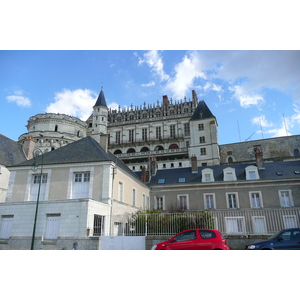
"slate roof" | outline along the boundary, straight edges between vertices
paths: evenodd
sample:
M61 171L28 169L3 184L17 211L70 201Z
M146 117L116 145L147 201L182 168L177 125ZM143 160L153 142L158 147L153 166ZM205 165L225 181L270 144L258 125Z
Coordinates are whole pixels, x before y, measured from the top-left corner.
M94 107L97 106L102 106L107 107L107 106L103 90L101 90L101 91L94 106Z
M253 164L242 164L222 165L214 166L198 167L198 173L194 174L191 171L191 167L187 168L173 169L161 169L157 171L155 176L153 176L148 184L150 187L157 186L171 185L194 184L208 184L206 183L201 183L202 175L201 171L206 168L212 169L216 183L219 182L219 183L223 182L223 169L230 167L236 170L237 181L232 182L242 181L246 181L246 175L245 168L248 166L256 166L254 162ZM265 163L265 169L259 169L258 171L260 178L258 181L263 180L276 180L295 179L299 179L300 184L300 160L296 161L280 162ZM165 183L159 185L158 180L160 179L165 179ZM180 178L185 178L185 183L179 183L178 180ZM141 176L140 172L136 172L137 176ZM299 172L297 175L297 171Z
M89 136L52 151L43 154L43 164L46 165L69 164L70 163L86 163L97 162L112 161L116 163L118 167L122 168L125 171L136 178L138 177L119 159L111 153L106 151L92 138ZM35 160L33 159L15 165L16 167L23 166L32 166ZM36 161L39 165L41 162L41 157L38 157Z
M206 104L204 100L200 100L202 101L199 101L198 105L193 114L190 120L199 120L209 118L215 118L215 117L210 110Z
M26 161L27 159L24 153L21 145L14 141L1 134L0 135L0 164L7 166L17 164L21 162Z

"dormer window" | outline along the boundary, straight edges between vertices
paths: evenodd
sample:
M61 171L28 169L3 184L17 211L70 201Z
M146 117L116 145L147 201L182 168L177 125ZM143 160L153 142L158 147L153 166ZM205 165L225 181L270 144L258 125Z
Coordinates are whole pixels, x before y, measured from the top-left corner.
M236 181L237 179L235 171L235 169L233 168L228 167L223 170L223 180L226 181Z
M255 166L249 166L245 168L246 176L246 180L255 180L260 179L258 171L258 168Z
M202 182L213 182L215 181L213 173L213 170L208 168L206 168L202 170Z

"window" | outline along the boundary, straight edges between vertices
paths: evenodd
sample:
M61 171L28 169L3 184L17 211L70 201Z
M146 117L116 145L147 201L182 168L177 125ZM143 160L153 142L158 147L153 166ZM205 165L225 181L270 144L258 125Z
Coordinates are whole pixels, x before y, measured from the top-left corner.
M190 136L190 127L189 123L185 123L187 124L184 124L184 130L185 136Z
M203 136L199 137L199 143L202 144L200 143L205 143L205 138L206 137Z
M181 210L187 210L188 208L188 201L187 197L188 199L187 195L179 195L177 196L178 202L178 208Z
M136 206L136 189L133 188L132 193L132 205L135 206Z
M245 168L246 174L246 180L255 180L259 179L258 168L255 166L249 166Z
M201 238L206 239L215 238L216 236L215 232L210 230L199 230L199 231Z
M259 192L250 192L250 196L251 206L253 208L262 208L262 204L261 193Z
M235 169L233 168L228 167L223 170L223 180L226 181L233 181L237 180L236 173L235 174Z
M90 177L90 172L83 172L81 173L74 173L74 178L72 188L72 199L85 198L89 198Z
M183 183L186 182L186 178L179 178L178 181L179 183Z
M0 239L9 239L11 235L12 226L13 222L13 216L2 216L1 226L0 231Z
M33 175L32 183L30 191L30 201L37 201L38 194L39 192L39 201L41 201L45 200L46 191L47 179L47 174L43 174L42 176L40 175ZM39 191L39 184L40 186L40 194ZM40 184L41 182L41 186Z
M60 218L60 214L50 214L52 215L47 215L46 231L45 235L45 239L57 239L59 231Z
M156 197L155 198L155 203L154 208L157 209L163 210L164 209L164 205L163 196L158 196Z
M115 142L118 144L120 144L120 136L121 132L119 131L117 132L116 133L116 137Z
M158 179L158 184L164 184L165 183L165 179Z
M200 148L200 155L206 155L206 148Z
M134 142L134 130L132 129L133 130L129 130L129 142Z
M225 217L226 231L229 234L240 234L245 232L245 224L244 217Z
M234 209L238 208L238 200L237 193L227 193L227 207L230 209Z
M262 234L266 233L266 224L265 217L263 216L254 216L252 217L253 229L253 233L258 234Z
M104 232L104 227L105 221L104 223L105 217L105 216L94 214L94 218L93 231L93 236L101 236Z
M200 131L204 130L204 124L198 124L198 130Z
M143 128L142 131L142 139L143 141L147 141L147 128Z
M201 171L202 175L202 182L214 182L214 177L213 170L209 168L206 168Z
M180 234L176 237L176 241L179 242L184 241L195 240L196 238L196 230L189 230L191 231L184 232Z
M143 194L143 210L147 209L146 208L146 196L147 195Z
M294 215L286 215L284 216L283 217L284 225L285 229L293 228L297 227L296 220L296 216Z
M156 139L161 139L161 127L156 127Z
M217 208L215 206L215 195L213 194L204 194L204 205L205 209L213 209Z
M170 125L170 137L173 138L175 137L175 125Z
M124 200L123 193L124 193L123 189L124 187L123 182L119 181L118 190L118 197L119 201L123 202Z
M282 207L289 207L293 206L291 191L290 190L287 190L283 191L279 191L280 202Z

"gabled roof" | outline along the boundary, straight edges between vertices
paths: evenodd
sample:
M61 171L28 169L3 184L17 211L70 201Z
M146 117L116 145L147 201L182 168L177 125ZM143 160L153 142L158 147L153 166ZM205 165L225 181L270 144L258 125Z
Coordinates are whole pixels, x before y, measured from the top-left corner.
M14 141L1 134L0 135L0 164L6 166L10 165L14 165L27 160L27 159L24 153L21 145Z
M191 118L190 120L192 121L195 120L199 120L209 118L215 118L215 117L210 110L206 104L204 100L201 100L198 104L197 108L195 109L194 113Z
M191 167L187 168L173 169L161 169L157 171L155 176L152 176L151 181L147 184L151 187L158 186L171 185L175 185L179 186L183 184L202 184L201 180L202 174L202 169L212 169L214 175L215 183L219 183L223 182L223 170L229 167L235 169L237 181L246 181L246 175L245 168L249 166L256 166L255 162L252 164L243 164L221 165L212 166L198 167L198 173L191 173ZM300 160L296 161L278 162L265 163L265 169L257 169L260 177L257 181L266 180L275 180L300 179ZM179 178L185 178L185 183L179 183ZM162 184L158 183L159 181L164 183ZM139 172L135 173L140 176Z
M101 90L101 91L94 106L94 107L98 106L102 106L107 107L107 106L103 90Z
M72 163L85 163L98 162L111 161L117 164L117 166L121 168L132 176L137 177L124 163L111 153L106 151L92 138L89 136L52 151L43 154L43 164L46 165L71 164ZM31 166L36 161L32 159L27 161L23 162L11 167L27 166ZM36 160L39 165L42 160L39 156Z

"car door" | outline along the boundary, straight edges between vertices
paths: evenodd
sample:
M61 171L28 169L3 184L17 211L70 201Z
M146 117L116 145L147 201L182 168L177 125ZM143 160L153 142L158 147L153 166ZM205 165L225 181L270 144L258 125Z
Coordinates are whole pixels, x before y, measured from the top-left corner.
M292 244L292 249L297 250L297 249L300 250L300 229L297 229L293 230L293 231L291 235L291 239L293 243Z
M196 230L189 230L183 232L170 241L167 247L171 250L196 250L197 244L197 239L198 239Z
M197 242L197 249L200 250L210 250L215 248L214 245L216 235L213 231L209 230L199 230L199 236L200 236Z
M292 236L293 230L286 230L276 238L273 242L273 248L276 250L286 250L295 249L294 246L295 246L295 242L292 238Z

